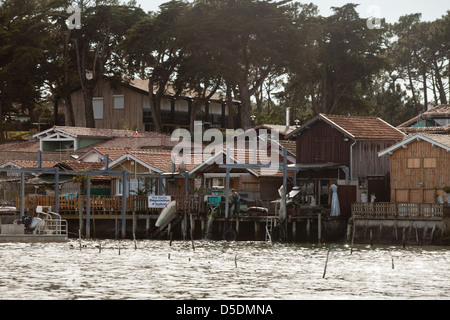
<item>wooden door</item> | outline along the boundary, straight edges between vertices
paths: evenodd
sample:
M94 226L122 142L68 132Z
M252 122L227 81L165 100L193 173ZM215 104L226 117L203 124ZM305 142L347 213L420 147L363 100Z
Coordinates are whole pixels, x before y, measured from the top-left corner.
M353 186L339 185L337 190L338 194L341 216L348 217L352 216L351 215L351 207L352 203L356 202L356 186Z
M376 202L390 202L390 194L389 179L388 179L384 176L371 176L373 177L368 177L368 191L369 199L368 199L370 202L370 196L375 193L376 198Z

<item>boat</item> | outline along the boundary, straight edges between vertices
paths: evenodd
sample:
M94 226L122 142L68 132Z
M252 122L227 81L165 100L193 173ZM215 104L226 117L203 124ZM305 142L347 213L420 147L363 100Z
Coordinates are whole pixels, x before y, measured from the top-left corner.
M12 214L16 213L17 209L16 207L10 206L1 206L0 209L0 214Z
M163 209L155 224L156 227L163 227L172 221L173 219L176 215L176 201L172 201L166 205Z
M35 217L31 216L23 216L22 219L16 220L11 224L5 224L1 225L0 242L64 242L68 241L68 231L67 220L61 219L61 216L57 213L51 211L51 207L45 206L37 206Z

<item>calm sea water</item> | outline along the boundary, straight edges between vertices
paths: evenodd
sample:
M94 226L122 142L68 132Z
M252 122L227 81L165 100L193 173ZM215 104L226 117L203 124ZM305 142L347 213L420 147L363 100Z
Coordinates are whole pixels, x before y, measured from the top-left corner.
M78 241L73 240L68 243L56 244L0 243L0 297L4 300L14 299L51 300L93 299L97 300L116 299L124 300L145 299L194 300L263 299L289 300L306 299L446 299L450 298L450 281L448 275L450 263L450 247L422 247L356 246L352 248L342 245L271 244L263 242L230 242L200 241L190 242L176 241L171 244L167 241L82 241L81 251Z

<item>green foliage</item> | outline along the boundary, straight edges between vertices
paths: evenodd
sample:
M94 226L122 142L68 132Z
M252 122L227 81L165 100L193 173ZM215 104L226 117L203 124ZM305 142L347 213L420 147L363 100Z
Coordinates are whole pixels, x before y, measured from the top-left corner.
M70 102L70 92L81 87L85 102L86 126L93 126L92 98L98 81L106 74L114 78L112 84L125 78L137 76L150 80L149 88L159 88L151 103L153 119L158 131L162 129L160 114L162 96L167 85L173 83L178 91L185 90L194 91L198 97L197 106L193 104L191 122L203 103L217 90L227 91L227 100L238 99L242 102L241 127L248 128L251 124L251 114L256 116L256 123L285 124L285 108L291 108L291 122L297 119L302 123L317 113L328 113L379 116L396 126L423 111L430 101L445 104L449 101L450 10L437 21L423 22L420 14L412 14L401 17L398 22L390 25L383 22L381 29L368 29L366 21L356 11L357 5L351 3L333 8L334 13L328 17L319 16L316 6L287 1L235 0L170 1L163 4L158 12L143 13L134 0L122 5L118 0L74 1L82 10L82 29L69 31L66 21L69 15L66 10L73 2L67 0L27 1L4 0L0 5L0 117L15 110L28 113L35 118L39 112L37 106L52 103L55 95L68 101L65 117L72 124L74 117ZM92 79L86 79L85 71L91 71ZM236 110L229 109L231 115Z

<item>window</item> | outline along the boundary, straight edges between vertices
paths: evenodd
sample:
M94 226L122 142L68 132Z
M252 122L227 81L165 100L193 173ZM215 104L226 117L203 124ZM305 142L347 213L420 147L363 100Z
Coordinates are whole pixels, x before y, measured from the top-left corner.
M424 168L436 168L437 166L437 162L436 158L425 158L424 161L424 165L423 163Z
M93 105L94 119L103 119L103 98L101 97L95 97L97 98L93 98Z
M127 195L136 195L144 193L147 194L156 194L157 179L147 179L143 178L139 179L132 178L127 181ZM123 181L121 178L116 180L116 195L123 195Z
M124 95L113 95L114 105L114 109L124 109Z
M410 158L412 159L408 159L407 166L408 169L420 168L420 158Z

